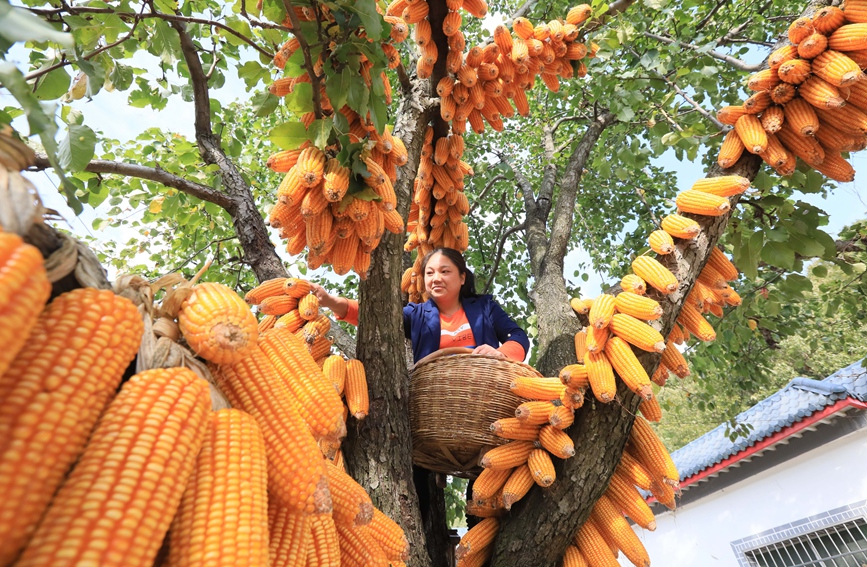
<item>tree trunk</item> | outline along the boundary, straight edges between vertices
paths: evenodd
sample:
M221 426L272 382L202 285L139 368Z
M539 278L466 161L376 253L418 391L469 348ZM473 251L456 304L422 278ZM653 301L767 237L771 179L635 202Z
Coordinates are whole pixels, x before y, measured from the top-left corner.
M587 518L595 502L605 490L622 453L640 400L619 382L617 401L607 404L599 404L590 396L584 407L577 411L574 425L568 430L575 444L576 456L556 464L557 480L547 491L534 487L525 499L513 508L511 515L507 517L497 538L492 567L533 567L552 566L558 563L576 531ZM677 276L680 286L677 292L664 297L654 291L647 293L662 304L666 314L652 325L667 337L684 301L711 252L724 232L732 212L719 217L690 216L702 226L702 233L691 241L677 240L675 253L659 258ZM715 164L709 170L708 177L737 174L752 180L756 175L762 162L757 156L746 153L734 167L724 171ZM553 340L549 349L557 349L553 354L542 353L540 359L560 360L571 337ZM644 368L651 376L659 362L660 354L636 351ZM733 212L739 197L730 198Z

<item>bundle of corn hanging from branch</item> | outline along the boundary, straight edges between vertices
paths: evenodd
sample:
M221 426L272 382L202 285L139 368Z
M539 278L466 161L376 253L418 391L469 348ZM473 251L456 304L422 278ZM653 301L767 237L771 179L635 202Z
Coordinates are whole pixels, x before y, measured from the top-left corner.
M863 81L863 69L867 68L867 3L862 0L848 0L842 7L828 6L821 8L810 17L799 18L790 25L788 32L789 43L773 52L767 59L768 68L749 76L747 87L753 94L739 105L724 107L718 113L719 120L734 127L726 136L717 156L720 167L731 167L745 150L758 155L780 175L787 176L794 173L798 160L835 181L848 183L854 179L854 169L842 155L867 148L867 82Z

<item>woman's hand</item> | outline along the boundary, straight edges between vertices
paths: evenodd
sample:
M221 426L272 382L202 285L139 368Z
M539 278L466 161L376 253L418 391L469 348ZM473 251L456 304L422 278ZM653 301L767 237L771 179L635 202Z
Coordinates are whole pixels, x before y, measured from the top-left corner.
M320 307L329 309L339 318L345 318L348 310L348 301L344 298L330 294L321 286L315 283L311 282L311 292L318 298Z
M323 287L315 283L310 282L310 288L312 293L316 296L320 303L320 305L327 307L333 298Z
M478 354L492 356L498 358L505 359L506 355L501 352L493 347L484 343L483 345L478 346L473 350L472 354Z

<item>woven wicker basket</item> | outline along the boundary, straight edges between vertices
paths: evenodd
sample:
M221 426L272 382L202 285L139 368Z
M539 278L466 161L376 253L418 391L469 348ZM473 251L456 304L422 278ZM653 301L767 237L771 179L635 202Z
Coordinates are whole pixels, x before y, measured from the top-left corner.
M525 364L483 355L470 355L471 350L463 348L450 348L438 351L419 361L411 370L410 397L410 412L414 464L430 470L465 478L472 477L482 470L478 466L479 459L489 448L509 442L490 433L490 423L502 418L514 417L516 408L525 400L510 393L510 384L516 376L542 376L536 370Z

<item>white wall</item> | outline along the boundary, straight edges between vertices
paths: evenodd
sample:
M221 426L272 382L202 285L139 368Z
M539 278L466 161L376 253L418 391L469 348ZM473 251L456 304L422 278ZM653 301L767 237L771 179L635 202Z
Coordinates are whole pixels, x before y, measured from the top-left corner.
M809 517L835 508L867 499L867 429L862 429L689 504L679 505L675 511L657 515L657 531L649 532L634 526L648 552L652 565L668 567L704 567L708 566L735 567L739 564L729 543L787 523ZM620 565L632 565L620 554Z

